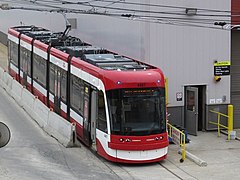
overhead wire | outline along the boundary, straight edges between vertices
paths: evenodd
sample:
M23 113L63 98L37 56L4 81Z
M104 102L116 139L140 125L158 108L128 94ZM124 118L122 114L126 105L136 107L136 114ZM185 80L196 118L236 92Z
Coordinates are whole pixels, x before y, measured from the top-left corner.
M198 21L195 23L202 23L207 24L206 21L209 21L208 24L214 24L215 21L219 21L221 20L207 19L194 19L188 18L190 19L185 18L181 18L167 17L157 17L152 16L152 18L164 18L175 19L179 19L179 21L184 22L194 23L194 21ZM88 4L91 2L95 1L97 0L92 0L94 1L88 1L87 4L84 2L79 2L75 3L67 1L60 1L64 4L78 4L88 6ZM103 2L111 2L111 4L122 3L126 3L128 2L119 0L117 1L100 1ZM183 15L183 13L175 13L169 12L171 13L163 12L156 12L159 13L163 13L179 15ZM109 7L111 8L108 9L123 10L132 10L132 9L114 8ZM136 18L136 17L140 18L138 17L142 16L142 18L146 17L146 15L141 15L135 16L137 15L131 15ZM106 8L106 5L104 6L90 5L94 7ZM140 11L143 12L151 13L154 11ZM230 22L229 20L225 19L224 19L220 21L223 21ZM134 13L136 13L135 11L139 12L138 11L140 10L135 10L134 9ZM212 10L214 11L221 12L218 10ZM212 16L220 16L218 15L209 15ZM177 8L184 8L182 7L174 7ZM209 16L206 14L204 14L204 16ZM222 16L227 16L225 15L219 15ZM133 3L127 3L129 4L133 4ZM201 10L205 10L207 9L203 9ZM98 3L99 1L99 0L97 1ZM171 6L166 6L169 7ZM142 3L141 5L143 5ZM149 17L150 19L150 16Z
M34 4L45 5L41 2L53 3L58 4L65 4L78 5L96 7L102 8L106 8L106 6L104 6L89 4L92 2L111 2L111 4L115 4L119 3L130 4L145 5L154 6L174 8L186 9L186 7L169 6L163 5L146 4L138 3L132 3L120 0L116 1L104 0L93 0L80 2L76 2L57 0L40 0L42 1L36 0L22 0L24 2L26 2ZM153 13L163 14L182 15L186 15L183 13L159 11L150 11L133 9L125 8L112 7L108 7L108 9L118 10L121 11L121 10L134 12ZM223 16L228 17L231 15L221 14L196 14L196 16ZM212 10L214 12L231 12L229 11L224 11L216 10ZM10 2L17 2L15 1L7 1ZM197 10L201 10L199 7ZM48 6L49 6L49 4L45 4ZM207 10L207 9L201 9L203 10ZM210 10L208 10L208 11L212 11ZM21 2L21 0L20 1Z
M54 12L63 11L66 13L77 13L97 15L103 15L112 17L125 18L127 17L130 20L134 20L138 19L145 22L154 22L156 23L161 21L165 23L178 24L182 24L196 27L200 27L202 25L213 25L217 21L223 21L227 23L231 23L231 20L228 15L222 14L220 15L212 14L209 16L206 14L201 18L194 14L194 18L191 16L184 17L187 15L184 13L180 13L160 11L160 12L156 11L146 10L135 10L130 8L112 7L108 7L101 5L90 4L96 2L108 2L109 6L117 3L125 3L129 4L131 3L121 0L115 1L105 0L107 1L93 0L79 2L75 2L51 0L40 0L42 1L34 0L36 1L28 0L22 0L14 1L8 0L8 2L26 3L27 5L31 4L32 7L44 7L47 9L37 9L37 11L45 11ZM63 9L62 4L72 5L76 5L76 4L84 6L91 8L84 10L74 8L64 7ZM31 10L35 10L34 8L20 7L16 7L11 9ZM108 9L108 11L98 12L96 8L103 8ZM124 15L130 12L129 17ZM109 10L116 10L116 12L112 12ZM146 4L141 4L137 4L142 6ZM151 6L157 6L152 3ZM168 8L172 6L170 6L163 6ZM182 7L174 7L177 8L184 8ZM217 9L212 11L218 11ZM95 8L94 10L93 12L93 8Z
M115 1L105 0L107 1L99 0L95 0L79 2L64 1L60 0L59 1L55 0L40 0L42 1L34 0L36 1L28 0L24 0L22 1L28 2L32 2L36 4L44 4L39 2L55 3L60 5L61 4L76 5L89 6L97 8L105 8L113 10L125 11L132 12L146 13L159 14L178 15L185 15L183 12L179 13L176 12L162 11L145 10L137 9L114 7L107 7L106 5L102 6L104 5L91 4L91 2L110 2L113 4L119 3L141 5L149 5L148 4L135 3L132 3L124 1ZM206 16L227 17L231 17L231 14L202 14L198 13L194 16ZM173 8L184 9L185 11L186 7L169 6L163 5L157 5L149 4L150 5L148 6L166 7ZM214 12L225 12L230 13L230 11L224 11L216 10L212 10L213 13ZM205 9L197 8L197 10L206 10L211 11L210 9ZM240 14L238 15L232 15L235 16L240 16Z
M94 0L92 1L99 2L112 2L112 4L122 4L142 6L157 7L171 8L178 9L186 10L186 7L180 6L176 6L162 5L156 4L138 3L128 2L124 0L113 1L109 0ZM222 14L224 15L218 14L196 14L196 16L224 16L228 17L233 16L240 16L240 12L237 12L233 13L235 11L223 10L212 9L200 8L195 8L199 11L203 11L219 13L229 13L227 14ZM64 4L83 4L80 2L76 2L64 1L60 1ZM94 6L99 7L103 8L103 6L96 5ZM153 13L155 13L154 11L150 11ZM180 13L174 13L177 15ZM162 13L162 12L156 12L158 13ZM232 12L234 15L231 15ZM195 7L191 7L189 8L193 8ZM137 9L136 11L138 11ZM236 14L237 13L239 14Z
M114 1L112 0L95 0L93 1L100 2L98 1L103 2L114 2L116 4L134 5L142 6L157 7L171 8L176 9L183 9L183 10L187 8L183 6L177 6L163 5L159 4L145 3L140 3L128 2L125 0ZM231 11L225 10L209 9L203 8L199 8L197 9L203 11L218 12L222 12L231 13Z

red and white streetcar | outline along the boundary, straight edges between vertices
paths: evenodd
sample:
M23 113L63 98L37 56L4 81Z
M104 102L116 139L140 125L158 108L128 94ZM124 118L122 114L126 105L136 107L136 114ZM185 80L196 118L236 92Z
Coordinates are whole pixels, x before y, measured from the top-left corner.
M9 64L9 73L50 108L72 123L76 123L76 129L77 137L87 146L97 151L99 155L113 162L130 163L143 163L156 162L166 158L168 150L168 137L166 127L166 109L165 94L164 75L160 69L136 60L123 56L100 47L96 47L82 41L77 37L67 36L63 33L54 33L44 28L32 26L19 26L10 28L8 32Z

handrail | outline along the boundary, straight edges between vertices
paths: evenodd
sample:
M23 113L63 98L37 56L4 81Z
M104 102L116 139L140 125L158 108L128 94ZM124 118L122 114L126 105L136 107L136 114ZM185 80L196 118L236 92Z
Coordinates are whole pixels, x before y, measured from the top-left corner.
M167 123L168 127L168 136L171 137L174 143L180 145L180 147L182 151L182 159L180 159L180 162L183 162L186 158L186 146L185 139L186 141L185 133L184 133L180 130L169 123Z
M230 134L233 130L233 105L228 105L228 115L218 112L219 111L209 110L209 111L213 113L217 114L218 118L217 123L215 122L209 121L210 125L211 124L217 125L218 129L218 135L220 138L220 127L224 128L228 130L228 140L230 140ZM221 116L228 118L228 125L226 126L220 123L220 120Z

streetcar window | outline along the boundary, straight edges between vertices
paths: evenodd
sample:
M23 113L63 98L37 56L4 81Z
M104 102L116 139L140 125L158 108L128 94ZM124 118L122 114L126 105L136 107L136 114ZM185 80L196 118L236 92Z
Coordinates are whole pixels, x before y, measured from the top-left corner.
M9 40L7 41L8 55L8 59L10 62L10 56L11 46L10 48L11 44L11 41Z
M50 80L49 85L50 91L53 95L54 94L54 90L55 86L54 87L55 83L55 64L54 66L51 62L50 65L50 70L49 77L50 75L49 82Z
M10 50L9 53L10 51L9 57L10 55L10 61L17 66L18 66L18 45L15 43L11 41L9 41L10 46Z
M54 87L58 85L54 83L58 83L56 82L59 81L58 77L60 73L60 82L61 80L60 84L61 88L60 94L61 92L61 98L63 102L66 102L66 90L67 86L66 88L67 75L66 71L63 70L55 65L51 63L50 64L50 72L49 77L50 75L49 81L50 79L49 84L50 92L55 95L56 95L56 92L54 91L57 91L58 87Z
M61 97L62 101L66 102L66 95L67 81L67 75L66 71L61 70Z
M195 95L193 91L189 91L188 89L187 94L187 110L191 111L195 111Z
M28 73L29 76L31 73L30 74L31 70L31 56L30 51L23 47L21 47L21 51L20 56L21 57L20 60L20 69L23 70L23 71Z
M102 91L99 91L98 94L98 115L97 124L97 128L102 131L107 133L107 125L106 114L105 110L104 95Z
M71 75L71 88L70 86L71 90L71 107L76 111L82 115L83 115L83 106L84 90L84 85L83 81L79 78L73 75Z
M40 84L45 87L46 85L46 60L40 56L36 54L34 54L33 59L33 76L34 80L38 82Z
M114 90L108 91L107 94L109 105L111 128L112 134L129 135L148 135L153 134L162 133L166 131L166 120L165 116L166 111L165 110L166 106L165 101L165 94L164 89L158 88L153 89L134 89Z

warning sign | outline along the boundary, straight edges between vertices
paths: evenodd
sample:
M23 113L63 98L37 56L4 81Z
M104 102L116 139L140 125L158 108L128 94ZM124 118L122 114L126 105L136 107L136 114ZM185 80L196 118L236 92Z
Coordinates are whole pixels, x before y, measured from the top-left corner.
M182 92L177 92L176 95L176 100L178 101L182 101L182 96L183 96Z
M172 129L172 139L175 144L179 145L180 143L180 135L181 137L180 131L176 129Z
M221 61L223 62L218 62L214 63L214 74L215 76L219 76L230 75L230 65L231 65L230 61Z

